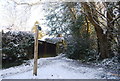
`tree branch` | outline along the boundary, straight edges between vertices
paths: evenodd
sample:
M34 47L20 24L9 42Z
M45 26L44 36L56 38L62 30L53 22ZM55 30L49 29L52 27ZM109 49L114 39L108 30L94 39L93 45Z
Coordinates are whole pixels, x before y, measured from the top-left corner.
M13 1L15 4L20 5L28 5L29 6L38 5L42 2L40 2L41 0L37 2L33 3L20 2L14 1L16 0L10 0Z

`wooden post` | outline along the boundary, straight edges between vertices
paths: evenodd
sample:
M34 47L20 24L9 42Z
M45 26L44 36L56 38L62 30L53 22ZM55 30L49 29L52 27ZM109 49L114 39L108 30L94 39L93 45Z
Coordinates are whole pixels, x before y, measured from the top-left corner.
M37 66L38 54L38 25L36 25L35 40L34 47L34 62L33 75L37 76Z

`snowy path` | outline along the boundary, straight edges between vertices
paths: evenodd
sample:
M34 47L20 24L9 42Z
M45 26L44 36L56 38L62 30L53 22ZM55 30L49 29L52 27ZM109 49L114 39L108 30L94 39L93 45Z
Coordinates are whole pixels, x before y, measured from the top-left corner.
M104 72L104 69L103 68L93 67L95 68L91 67L90 67L83 65L77 61L71 60L66 58L61 55L61 56L46 58L42 58L38 60L38 76L34 76L32 75L33 65L33 60L30 60L26 63L22 65L15 67L10 68L8 69L0 70L1 75L0 78L7 79L104 79L106 78L102 76L104 76L108 73ZM113 79L115 78L113 77L109 77Z

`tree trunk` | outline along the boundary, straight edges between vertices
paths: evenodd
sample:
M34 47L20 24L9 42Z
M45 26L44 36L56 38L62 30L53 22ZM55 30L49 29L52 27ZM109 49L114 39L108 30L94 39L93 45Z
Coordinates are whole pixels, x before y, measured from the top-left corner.
M108 43L109 56L112 57L114 56L114 52L113 54L112 49L111 46L112 48L112 43L114 38L113 34L112 34L114 30L114 22L110 23L113 19L113 13L111 12L113 12L112 8L108 10L107 13L107 25L108 29L107 27L108 32L107 30ZM109 3L106 3L106 5L109 5Z
M107 35L105 34L103 34L103 30L101 28L95 27L95 32L96 30L98 41L98 45L100 46L98 46L100 54L100 58L103 59L107 58L108 56L109 58L108 51L108 44Z
M99 49L100 53L100 58L103 59L107 58L108 56L108 44L107 35L103 33L103 30L99 24L98 16L96 12L93 12L95 11L91 9L87 3L82 3L82 5L85 11L85 13L87 17L94 27L96 32L99 43L98 41L99 48L100 50ZM94 17L93 18L93 16L94 16Z

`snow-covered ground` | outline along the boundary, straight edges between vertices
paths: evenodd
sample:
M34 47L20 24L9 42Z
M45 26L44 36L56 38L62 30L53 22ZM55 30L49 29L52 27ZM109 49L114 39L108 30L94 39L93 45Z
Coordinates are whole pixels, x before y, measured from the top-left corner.
M104 71L104 69L100 67L92 67L94 66L90 67L89 65L85 65L81 63L78 61L73 60L69 59L68 59L62 55L58 55L60 56L45 58L40 58L38 61L38 74L37 76L33 76L33 60L26 61L28 62L16 67L12 67L8 69L6 69L0 70L0 74L1 74L0 78L3 79L105 79L107 77L111 79L115 79L115 77L113 76L111 76L111 74Z

